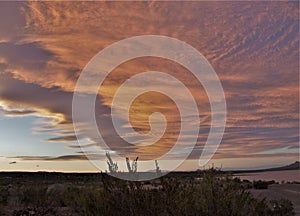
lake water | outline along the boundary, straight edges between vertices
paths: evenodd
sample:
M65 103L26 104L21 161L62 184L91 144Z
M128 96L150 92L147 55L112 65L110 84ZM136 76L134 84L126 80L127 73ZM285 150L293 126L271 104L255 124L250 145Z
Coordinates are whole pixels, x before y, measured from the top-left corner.
M296 181L300 182L300 170L288 170L284 171L271 171L254 173L236 174L242 179L240 180L246 179L251 181L256 180L263 180L268 181L275 180L275 181L280 183L283 181L287 182L288 181L293 182L291 181Z

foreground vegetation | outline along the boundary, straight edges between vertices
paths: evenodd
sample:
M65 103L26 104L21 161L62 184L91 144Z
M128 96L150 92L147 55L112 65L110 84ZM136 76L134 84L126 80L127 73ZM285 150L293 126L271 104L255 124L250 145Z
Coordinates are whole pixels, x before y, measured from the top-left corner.
M294 215L292 203L288 200L276 200L268 201L265 199L254 198L248 190L249 186L249 182L241 182L240 180L213 170L209 170L203 173L191 176L169 175L155 180L144 182L135 182L120 180L104 174L93 175L63 176L51 177L51 174L39 175L34 178L27 179L21 176L18 178L2 180L0 187L0 210L5 215L146 215L248 215Z

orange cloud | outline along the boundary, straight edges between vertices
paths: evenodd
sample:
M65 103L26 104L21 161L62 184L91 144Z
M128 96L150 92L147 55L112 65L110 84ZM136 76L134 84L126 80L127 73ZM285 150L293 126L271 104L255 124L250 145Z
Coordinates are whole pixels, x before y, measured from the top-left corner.
M299 110L299 48L299 2L134 2L53 2L27 2L17 7L23 12L22 21L15 21L24 25L18 39L12 39L11 35L16 33L6 25L0 25L11 33L0 37L0 102L7 107L6 114L14 115L38 113L47 116L54 116L57 122L50 126L57 127L62 131L67 131L71 135L57 134L56 141L74 138L71 115L71 103L74 87L82 69L97 52L115 42L136 35L156 34L174 37L190 44L200 51L210 62L220 77L225 92L228 108L227 127L220 150L216 157L242 157L259 152L290 146L297 146ZM118 86L129 77L143 71L153 70L164 71L177 77L188 86L197 103L201 114L200 119L202 127L196 148L192 154L191 159L198 158L209 132L210 120L209 102L205 93L200 84L190 75L186 69L170 61L153 58L136 59L121 65L108 76L100 90L97 103L99 127L112 148L126 154L142 154L148 159L156 156L153 152L163 153L168 150L175 139L178 125L176 121L177 114L171 106L172 102L156 97L158 102L164 102L163 106L159 106L146 98L137 100L132 108L132 121L136 130L148 130L147 116L151 107L165 109L175 122L174 127L159 144L148 148L132 147L117 137L109 120L111 102ZM89 137L94 143L90 145L97 145L98 141L95 137ZM144 112L138 113L142 107ZM263 157L270 157L269 153Z

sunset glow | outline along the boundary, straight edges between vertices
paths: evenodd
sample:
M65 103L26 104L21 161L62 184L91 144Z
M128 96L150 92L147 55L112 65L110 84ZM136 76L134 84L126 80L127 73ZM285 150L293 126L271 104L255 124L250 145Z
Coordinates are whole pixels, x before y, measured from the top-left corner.
M209 62L218 76L223 87L227 106L227 117L225 133L217 151L207 166L213 163L226 169L235 169L271 167L289 164L299 159L299 1L196 2L143 2L76 2L36 1L34 2L0 2L0 171L52 171L75 172L99 172L88 160L84 152L106 166L105 150L94 134L90 133L89 126L83 125L80 134L75 134L72 117L72 99L77 80L84 68L98 52L112 44L127 38L143 35L161 35L178 39L197 49ZM130 144L117 135L110 118L113 99L120 86L127 80L143 72L163 72L174 77L185 85L194 99L199 112L200 131L197 142L187 160L177 170L193 170L200 169L198 161L208 136L211 125L211 112L210 101L203 85L183 66L173 61L157 57L141 57L122 63L107 76L99 89L95 107L95 115L99 130L112 152L133 158L139 156L141 160L153 160L169 151L175 144L178 138L181 126L180 117L181 113L175 102L167 95L153 91L138 96L132 103L129 113L131 125L122 124L122 128L132 127L136 133L147 134L150 130L149 117L155 112L162 113L167 123L163 137L152 145L142 146L148 141L139 139L131 133L124 134L138 145ZM180 101L188 110L187 93L178 90L173 81L167 77L157 77L156 84L152 84L152 79L134 80L128 90L142 91L147 82L154 89L176 92ZM166 160L160 161L161 170L169 170L172 164L182 157L183 152L177 152ZM179 144L185 147L194 136L187 133L184 141ZM126 169L125 161L118 161L120 169ZM154 164L144 170L154 170ZM124 116L120 115L115 117L124 120ZM84 146L79 146L77 137Z

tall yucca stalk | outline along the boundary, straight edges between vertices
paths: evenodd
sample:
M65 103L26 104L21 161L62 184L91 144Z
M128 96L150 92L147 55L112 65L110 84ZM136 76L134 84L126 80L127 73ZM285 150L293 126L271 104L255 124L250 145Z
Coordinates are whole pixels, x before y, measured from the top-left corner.
M117 173L118 171L118 167L117 162L113 162L113 161L109 153L110 152L106 152L106 156L108 160L107 161L108 166L110 174L111 173Z

